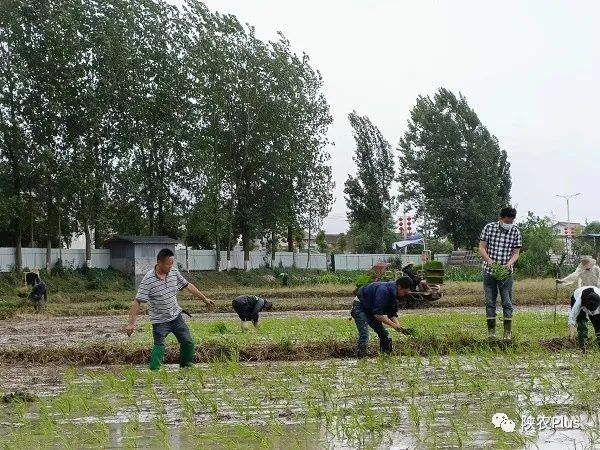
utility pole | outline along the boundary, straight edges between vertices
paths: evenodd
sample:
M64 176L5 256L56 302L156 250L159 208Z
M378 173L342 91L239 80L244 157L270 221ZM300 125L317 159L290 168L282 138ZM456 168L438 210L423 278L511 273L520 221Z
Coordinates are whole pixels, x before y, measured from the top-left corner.
M565 195L561 195L557 194L556 196L562 198L566 200L567 208L567 229L572 231L570 219L570 200L575 197L580 195L580 192L575 194ZM572 256L572 247L571 242L569 239L568 233L565 233L566 243L566 252L570 259Z

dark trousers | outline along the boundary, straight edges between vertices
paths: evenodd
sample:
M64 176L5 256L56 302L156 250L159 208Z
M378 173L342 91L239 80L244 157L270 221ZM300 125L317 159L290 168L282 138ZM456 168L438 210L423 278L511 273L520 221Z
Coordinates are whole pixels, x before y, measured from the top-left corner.
M583 329L585 329L585 337L587 337L587 328L588 316L585 311L581 310L576 319L577 327L580 340L583 338ZM597 337L600 335L600 314L595 315L589 315L589 319L594 327L595 333ZM575 298L573 295L571 298L571 309L575 303Z
M379 338L380 344L380 349L382 353L391 353L392 349L392 341L389 337L388 332L382 323L375 318L373 314L367 312L359 301L354 301L351 313L356 325L359 335L357 345L358 352L360 356L366 354L369 337L369 327L373 329Z
M512 294L513 280L512 274L508 279L501 281L497 281L491 274L485 273L483 275L483 280L486 308L486 314L487 318L496 318L496 305L498 294L500 295L504 319L511 319L513 314Z
M189 343L194 343L187 325L181 314L179 314L177 318L168 322L152 324L154 345L163 346L165 341L166 336L170 333L174 334L180 344Z
M244 297L240 298L237 298L232 301L232 306L235 311L239 317L243 321L258 321L258 314L252 315L253 307L249 304L247 299Z

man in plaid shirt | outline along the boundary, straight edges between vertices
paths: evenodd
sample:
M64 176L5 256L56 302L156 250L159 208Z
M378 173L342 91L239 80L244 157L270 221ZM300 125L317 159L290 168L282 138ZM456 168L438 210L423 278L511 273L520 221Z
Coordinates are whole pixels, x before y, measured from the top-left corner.
M486 304L486 313L489 338L493 340L496 336L495 332L496 324L496 304L498 293L500 293L504 320L504 340L512 340L511 330L513 309L512 304L513 270L513 266L519 257L520 250L522 246L522 239L520 231L514 223L516 211L513 207L502 208L499 221L490 223L485 226L481 233L479 247L483 260L483 281ZM501 264L509 270L511 276L500 282L494 278L491 267L493 263Z

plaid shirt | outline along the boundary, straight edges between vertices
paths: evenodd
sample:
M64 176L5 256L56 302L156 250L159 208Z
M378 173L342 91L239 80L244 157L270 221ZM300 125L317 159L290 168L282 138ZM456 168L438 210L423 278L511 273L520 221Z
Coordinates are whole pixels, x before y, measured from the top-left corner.
M514 249L522 247L522 239L520 231L515 224L510 231L506 231L500 226L499 222L494 222L488 224L484 227L480 236L480 241L485 241L487 244L487 251L489 256L493 261L503 265L507 264L511 257ZM484 272L491 274L491 267L485 260L482 267Z

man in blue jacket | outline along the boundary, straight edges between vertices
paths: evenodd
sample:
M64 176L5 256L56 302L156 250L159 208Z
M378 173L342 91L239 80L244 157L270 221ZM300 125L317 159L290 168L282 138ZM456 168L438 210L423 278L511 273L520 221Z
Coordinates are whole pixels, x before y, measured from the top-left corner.
M401 333L408 334L408 330L402 327L398 320L398 299L408 295L412 286L412 280L407 277L402 277L395 281L387 282L375 282L362 286L358 291L350 314L354 318L359 334L357 349L357 353L360 358L366 356L369 336L369 326L375 331L380 341L380 352L385 353L392 353L392 341L384 325L388 326Z

